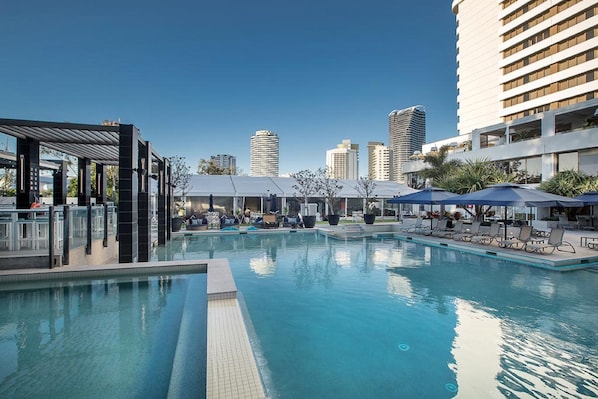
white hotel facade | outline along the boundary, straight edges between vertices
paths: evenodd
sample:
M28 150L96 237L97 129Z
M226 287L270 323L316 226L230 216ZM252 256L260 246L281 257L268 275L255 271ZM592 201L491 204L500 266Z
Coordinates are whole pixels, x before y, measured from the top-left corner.
M596 176L598 169L598 0L454 0L451 5L457 21L457 38L458 136L423 145L422 150L424 154L446 145L451 147L450 158L465 160L485 159L504 162L513 168L526 171L526 183L534 183L548 179L561 170L574 169ZM408 176L407 182L415 181L414 173L426 167L421 159L404 164L402 172Z

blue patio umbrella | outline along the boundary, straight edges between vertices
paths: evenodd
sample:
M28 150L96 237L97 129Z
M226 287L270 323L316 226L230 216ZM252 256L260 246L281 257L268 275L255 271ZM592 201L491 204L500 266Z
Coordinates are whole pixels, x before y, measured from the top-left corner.
M544 191L527 188L521 185L509 183L500 183L481 190L449 198L440 202L445 204L505 206L505 220L506 218L506 206L527 207L549 207L553 206L570 207L580 207L585 206L583 202L579 200L571 198L548 193ZM508 234L505 227L505 239Z
M590 191L573 198L579 200L583 202L585 206L589 206L598 205L598 192L594 191Z
M594 191L590 191L582 194L578 196L573 198L578 200L583 201L583 202L585 206L590 206L590 212L593 217L594 213L594 209L593 207L598 204L598 192Z
M436 204L442 204L442 201L458 196L458 194L452 193L440 188L432 187L428 187L423 190L402 196L395 197L387 201L387 203L406 204L420 204L422 205L429 204L430 206Z
M210 194L209 199L209 206L208 211L210 212L214 212L214 207L213 196L214 195Z

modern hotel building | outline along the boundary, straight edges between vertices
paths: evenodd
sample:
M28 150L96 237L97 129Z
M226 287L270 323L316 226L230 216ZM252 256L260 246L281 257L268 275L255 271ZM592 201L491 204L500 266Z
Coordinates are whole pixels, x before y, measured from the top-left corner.
M279 174L279 136L268 130L259 130L251 137L250 146L250 176L262 176L277 177Z
M598 0L453 0L452 7L457 23L457 40L458 136L426 144L422 148L424 154L449 144L452 153L448 157L464 160L486 159L504 162L524 176L523 182L534 183L549 179L561 170L575 169L595 176L598 171L598 33ZM413 161L404 166L403 173L412 174L425 167L422 161Z

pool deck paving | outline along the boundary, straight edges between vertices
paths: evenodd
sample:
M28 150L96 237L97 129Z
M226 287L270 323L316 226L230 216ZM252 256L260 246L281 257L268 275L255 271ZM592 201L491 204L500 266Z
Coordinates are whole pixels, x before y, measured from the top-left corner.
M566 246L561 247L562 250L556 249L551 253L537 252L528 252L523 248L503 248L498 246L498 241L494 240L488 245L426 235L402 232L397 232L392 235L399 239L461 251L508 260L527 265L557 271L566 271L598 267L598 250L588 248L586 244L594 239L598 241L598 232L583 230L565 230L563 240L571 244L575 252L573 254L570 247ZM517 237L519 228L508 228L507 237ZM545 244L549 237L533 237L537 240L542 240ZM502 234L499 240L505 240Z

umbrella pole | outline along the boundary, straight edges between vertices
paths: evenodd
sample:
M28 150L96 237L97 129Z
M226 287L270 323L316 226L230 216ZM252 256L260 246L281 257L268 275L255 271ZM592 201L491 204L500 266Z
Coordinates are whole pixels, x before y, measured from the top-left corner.
M507 237L507 208L508 207L504 206L504 238L506 241Z

